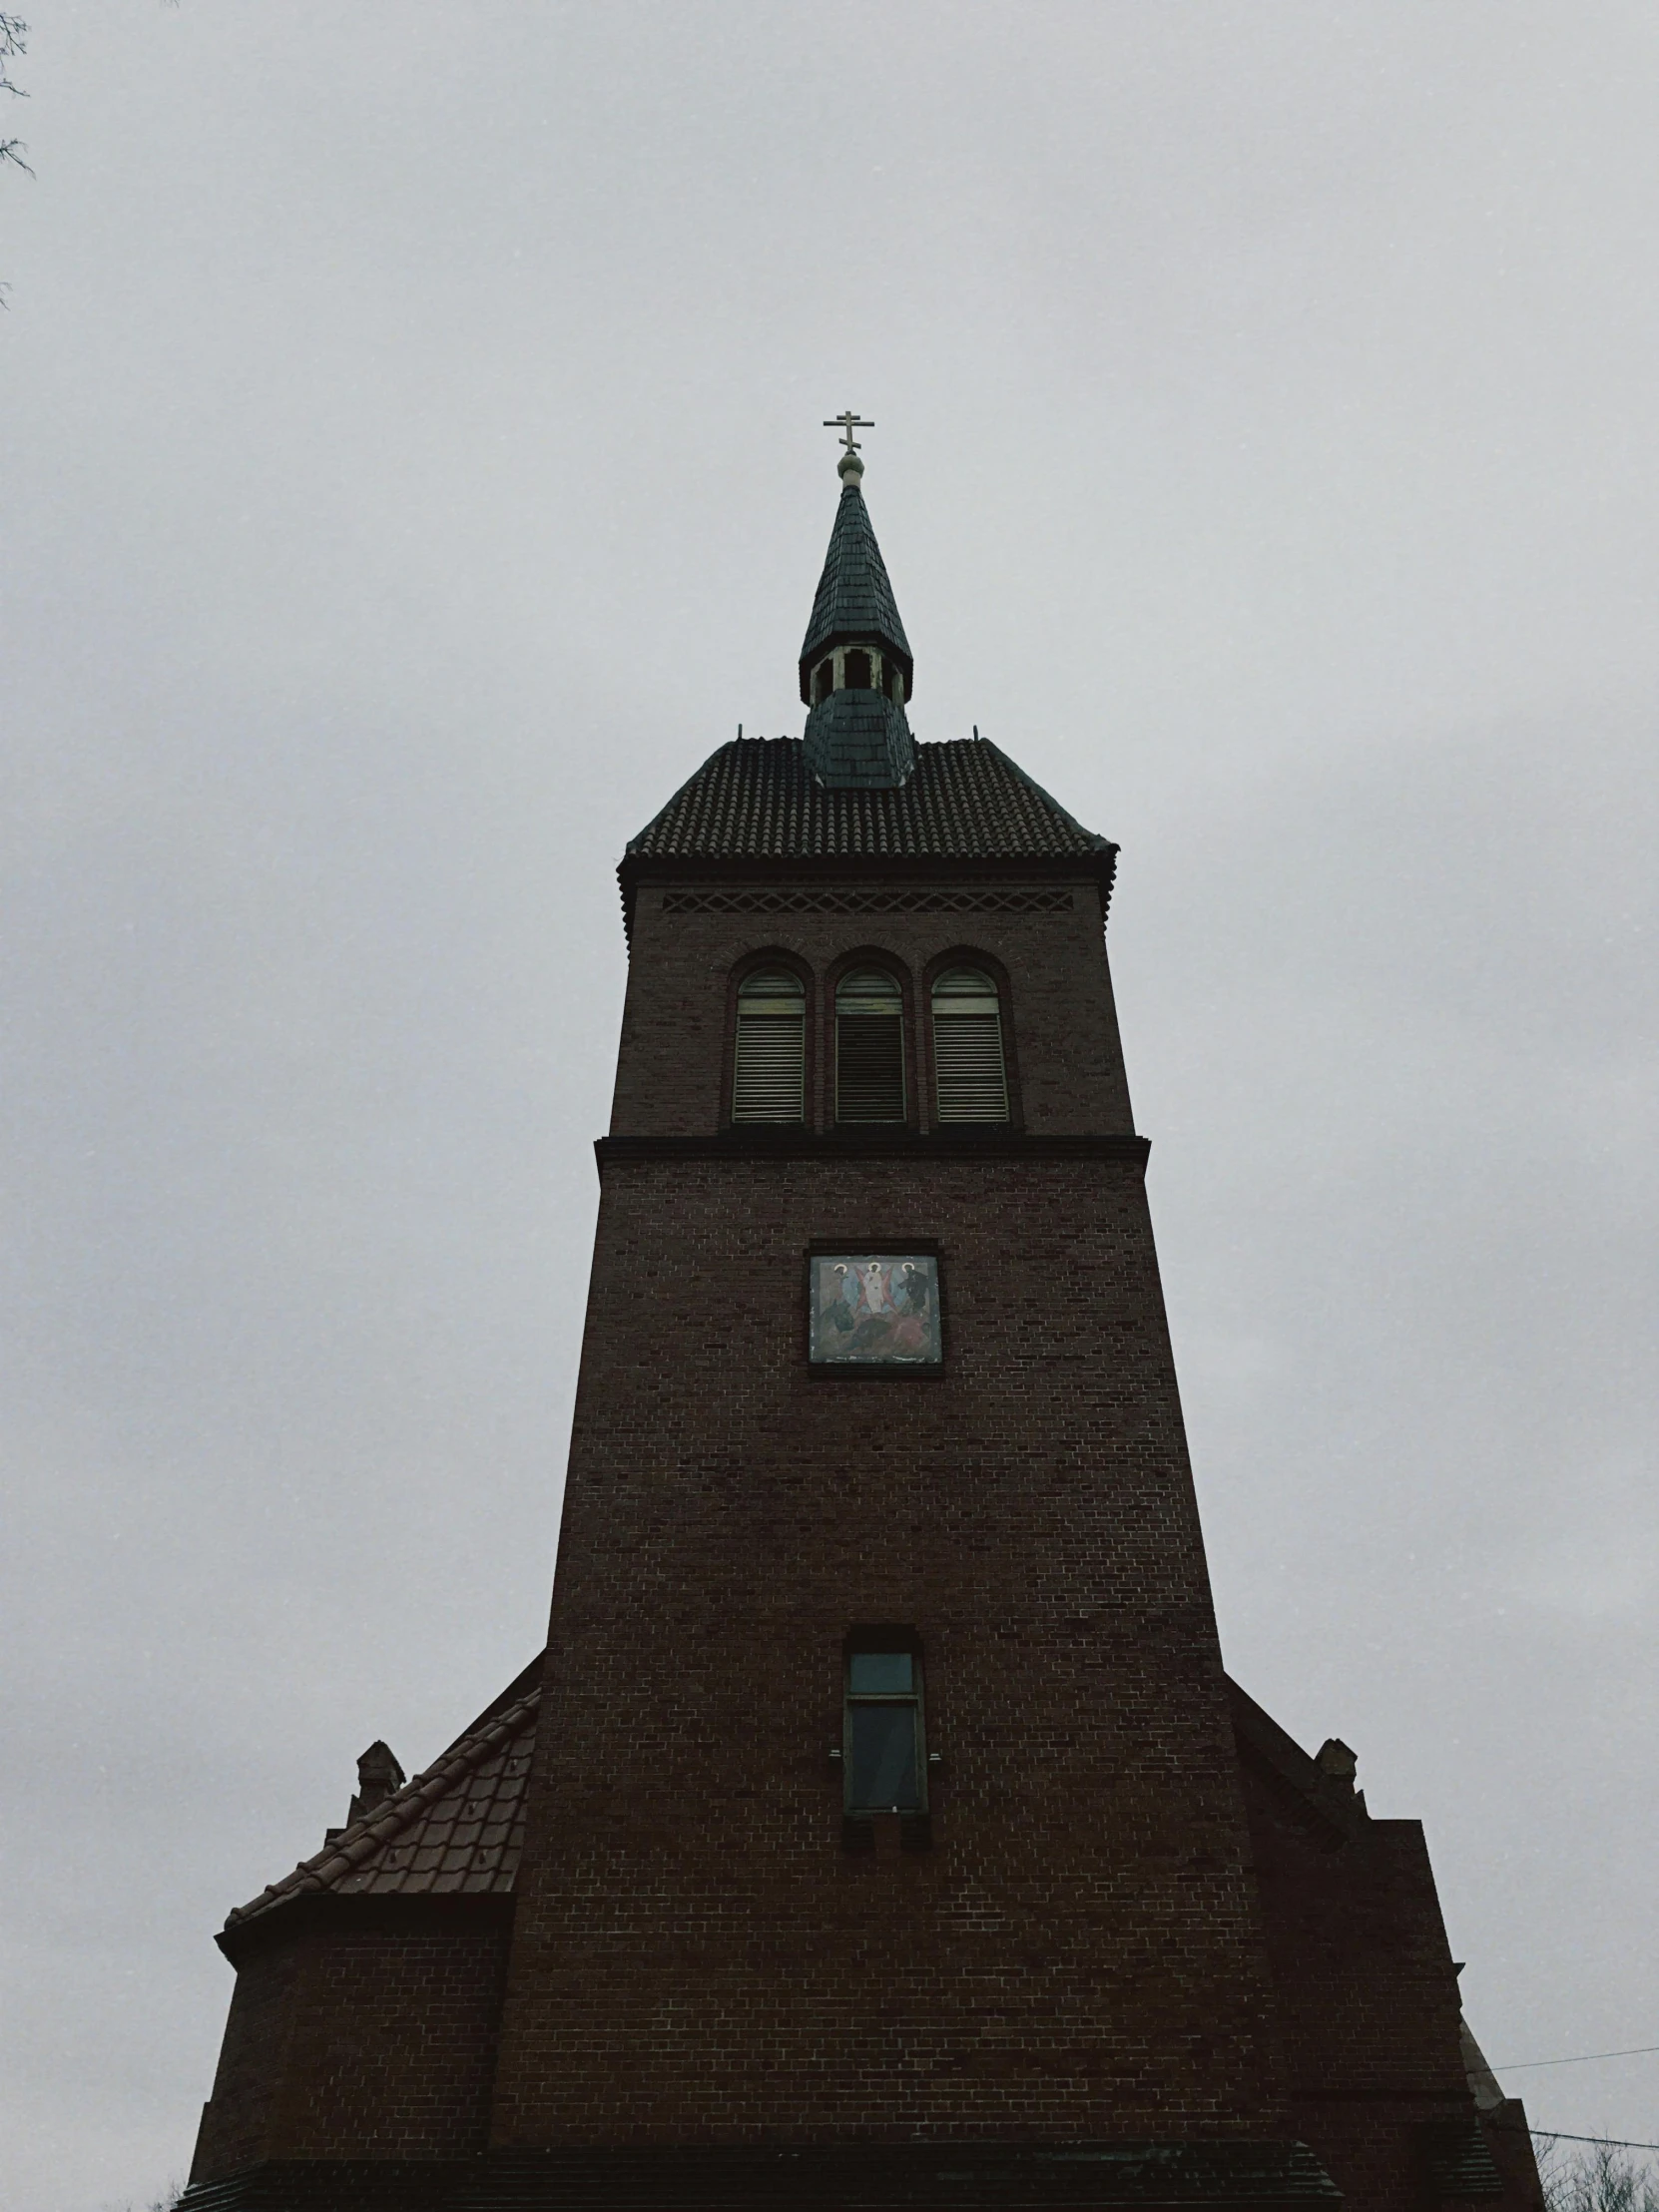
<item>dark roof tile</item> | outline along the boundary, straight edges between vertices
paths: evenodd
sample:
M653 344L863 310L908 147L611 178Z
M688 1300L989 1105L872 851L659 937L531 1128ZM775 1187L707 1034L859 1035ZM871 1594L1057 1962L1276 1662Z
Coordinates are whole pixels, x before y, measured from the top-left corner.
M539 1689L533 1687L510 1703L489 1710L427 1770L338 1834L321 1851L228 1919L227 1928L236 1927L302 1895L421 1895L498 1893L512 1890L523 1842L525 1788L539 1705Z
M1086 830L993 744L979 739L915 745L915 772L893 788L828 788L809 772L801 739L736 740L718 749L627 848L630 857L919 856L966 859L1105 855L1117 850L1110 841Z

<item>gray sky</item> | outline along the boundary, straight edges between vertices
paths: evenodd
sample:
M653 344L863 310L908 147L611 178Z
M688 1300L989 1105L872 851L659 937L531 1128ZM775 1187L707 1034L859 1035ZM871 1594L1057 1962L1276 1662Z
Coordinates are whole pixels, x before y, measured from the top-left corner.
M625 840L734 728L796 735L795 658L836 497L827 413L869 413L867 496L917 658L916 734L989 736L1124 851L1111 942L1229 1665L1303 1742L1351 1741L1374 1813L1423 1818L1473 2024L1496 2062L1659 2042L1652 1776L1659 1611L1652 945L1659 525L1659 16L1635 0L1080 5L515 4L36 0L21 130L38 178L0 177L6 709L0 1109L6 1869L0 2196L12 2212L101 2212L184 2170L231 1987L212 1930L343 1817L357 1751L379 1733L416 1767L539 1647L624 967L613 867ZM1659 2057L1511 2075L1540 2123L1659 2135Z

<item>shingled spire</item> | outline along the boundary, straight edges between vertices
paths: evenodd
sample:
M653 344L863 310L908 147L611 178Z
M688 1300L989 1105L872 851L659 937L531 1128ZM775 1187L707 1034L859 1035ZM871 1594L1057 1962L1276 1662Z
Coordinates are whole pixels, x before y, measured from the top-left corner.
M804 730L807 766L820 783L830 787L892 788L904 784L913 771L915 757L903 706L912 691L913 661L861 491L862 464L848 427L838 470L843 488L800 661L801 699L812 708Z

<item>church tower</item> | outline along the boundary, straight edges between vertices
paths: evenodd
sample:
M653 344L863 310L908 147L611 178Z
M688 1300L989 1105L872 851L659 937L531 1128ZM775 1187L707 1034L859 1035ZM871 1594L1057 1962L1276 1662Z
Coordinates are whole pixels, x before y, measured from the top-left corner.
M907 724L916 668L868 515L848 416L839 505L799 663L804 737L723 745L627 847L620 870L631 957L610 1132L596 1144L601 1199L547 1650L426 1773L405 1784L384 1745L372 1747L347 1828L232 1920L221 1939L240 1975L219 2078L204 2120L191 2205L745 2208L1364 2205L1393 2212L1476 2198L1531 2203L1525 2162L1479 2119L1460 2051L1455 1977L1416 1824L1370 1820L1342 1744L1309 1758L1224 1675L1103 940L1117 853L986 741L916 744Z

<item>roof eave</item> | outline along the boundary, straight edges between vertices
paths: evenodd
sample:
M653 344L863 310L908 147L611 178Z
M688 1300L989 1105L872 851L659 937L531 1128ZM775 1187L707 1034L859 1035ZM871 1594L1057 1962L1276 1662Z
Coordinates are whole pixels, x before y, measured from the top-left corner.
M674 881L701 882L738 880L760 882L846 880L853 877L936 881L947 877L1004 881L1022 878L1089 880L1098 884L1104 926L1114 885L1119 845L1101 838L1091 850L1076 853L944 855L879 853L851 854L655 854L626 849L617 871L626 931L631 939L637 893L642 883Z

